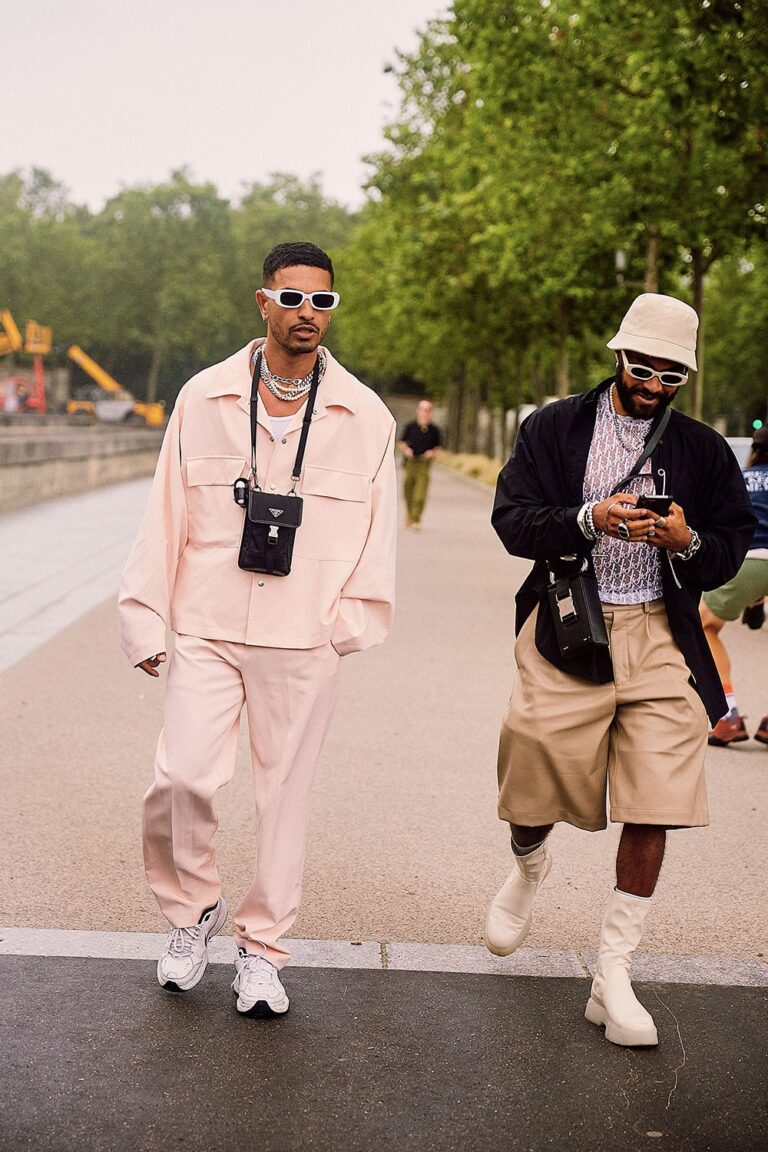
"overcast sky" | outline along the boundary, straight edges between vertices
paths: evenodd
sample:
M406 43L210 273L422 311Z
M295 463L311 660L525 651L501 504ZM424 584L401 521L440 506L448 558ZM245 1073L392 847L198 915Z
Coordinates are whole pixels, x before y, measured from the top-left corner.
M97 209L124 185L163 181L174 168L189 164L195 179L213 181L224 196L237 197L243 182L263 180L272 172L320 173L325 193L353 207L362 201L363 155L380 147L382 128L397 107L397 86L382 70L397 48L408 50L416 45L415 31L449 10L448 0L120 0L10 0L0 5L3 51L0 60L0 96L3 112L0 134L0 175L17 168L43 167L67 185L75 199Z

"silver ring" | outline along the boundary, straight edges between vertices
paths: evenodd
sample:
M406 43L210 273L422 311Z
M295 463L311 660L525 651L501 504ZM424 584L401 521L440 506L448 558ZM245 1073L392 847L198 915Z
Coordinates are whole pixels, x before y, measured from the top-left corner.
M656 520L654 527L659 528L663 528L667 526L668 521L666 516L662 516Z
M617 532L619 536L622 540L626 541L630 539L630 531L625 521L622 520L617 527Z

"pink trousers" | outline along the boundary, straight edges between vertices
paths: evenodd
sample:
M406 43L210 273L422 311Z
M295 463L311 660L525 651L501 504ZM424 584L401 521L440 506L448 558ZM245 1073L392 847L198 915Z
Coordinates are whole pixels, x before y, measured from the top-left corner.
M144 860L148 882L166 918L175 927L191 926L221 895L214 845L217 820L213 804L215 792L232 778L241 710L246 702L255 791L256 861L254 882L235 912L235 943L249 952L264 955L280 969L291 954L277 943L296 920L300 899L310 794L318 758L335 705L340 658L330 644L311 649L275 649L178 635L168 663L164 725L157 746L154 783L145 796L143 815Z

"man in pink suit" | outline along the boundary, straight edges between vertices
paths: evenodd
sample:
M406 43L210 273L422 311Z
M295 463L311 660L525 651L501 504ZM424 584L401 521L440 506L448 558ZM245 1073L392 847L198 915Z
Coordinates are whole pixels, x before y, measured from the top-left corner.
M232 777L241 709L246 702L256 798L257 859L253 883L235 911L237 1009L242 1013L269 1015L286 1012L290 1003L278 975L290 956L280 939L294 923L299 905L311 784L336 697L340 658L384 641L393 611L396 509L395 422L383 402L336 361L321 344L338 301L331 259L312 243L287 243L268 253L256 301L267 326L267 340L253 340L226 360L197 374L181 390L166 432L145 515L125 569L119 600L122 643L131 663L153 677L166 659L166 627L173 633L166 688L165 723L157 747L154 782L145 797L143 823L144 860L149 883L172 929L157 968L160 985L175 991L192 989L206 972L208 940L223 928L227 913L214 857L214 793ZM239 567L246 502L251 491L275 495L261 503L279 505L292 490L303 502L287 576ZM251 410L255 416L255 451L252 458ZM279 519L269 535L287 531ZM305 428L305 455L298 449Z

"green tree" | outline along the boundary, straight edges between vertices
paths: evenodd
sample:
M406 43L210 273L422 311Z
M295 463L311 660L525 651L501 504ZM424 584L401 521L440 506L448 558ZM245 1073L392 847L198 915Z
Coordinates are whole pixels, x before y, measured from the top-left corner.
M109 350L110 358L140 352L148 356L146 399L156 399L162 364L175 355L185 354L201 364L228 352L233 327L228 287L235 265L229 202L221 198L212 184L194 184L187 171L175 171L168 182L157 186L128 188L110 200L94 222L94 235L100 250L98 277L101 303L97 315L100 346Z
M766 216L759 194L765 180L766 156L761 118L765 93L765 6L710 0L687 0L660 10L634 0L582 0L456 0L448 20L427 27L416 52L396 64L403 106L387 134L388 149L375 159L370 201L347 258L363 289L374 281L402 286L396 304L379 311L368 353L371 371L400 366L403 354L432 389L446 388L448 353L460 392L510 404L526 397L522 374L529 371L535 397L554 388L562 395L571 387L571 360L577 364L579 388L589 381L596 352L605 364L602 343L638 287L690 294L702 312L704 274L751 236L763 243ZM627 270L618 283L613 259L620 248L628 254ZM349 333L351 349L364 350L366 335L364 327ZM410 283L437 285L433 296L411 292ZM690 388L695 412L701 408L701 387Z
M82 313L88 310L90 299L89 277L81 271L90 267L93 257L93 245L87 233L89 213L71 202L65 187L44 170L33 169L27 176L17 171L0 178L0 306L10 309L21 328L30 319L53 328L56 342L69 343L74 339Z
M768 336L768 252L764 245L756 245L739 255L723 260L711 274L707 287L710 338L708 348L708 386L704 415L710 419L727 416L727 432L738 435L751 434L753 419L768 421L768 369L766 365L766 343Z

